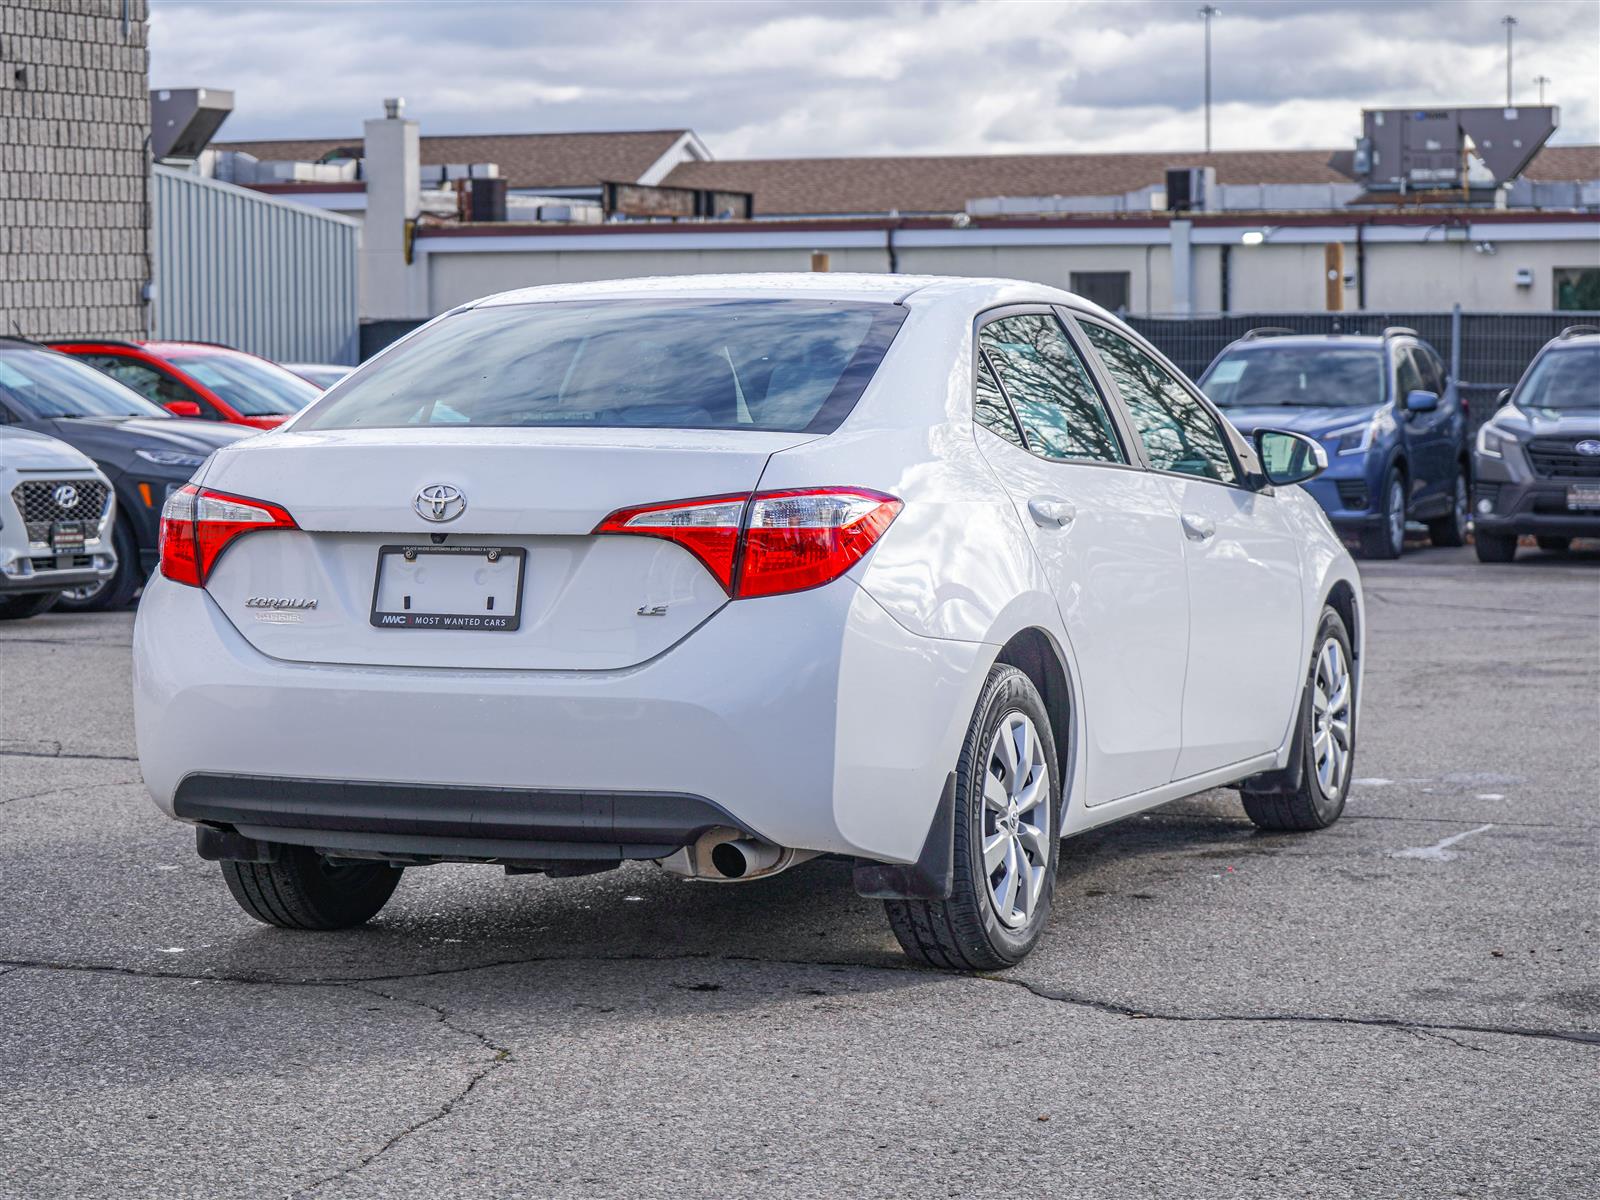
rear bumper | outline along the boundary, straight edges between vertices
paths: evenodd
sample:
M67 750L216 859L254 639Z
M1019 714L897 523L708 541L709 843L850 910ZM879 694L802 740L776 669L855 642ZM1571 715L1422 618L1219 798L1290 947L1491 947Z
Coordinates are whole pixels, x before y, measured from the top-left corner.
M145 589L134 637L135 716L141 767L156 804L179 819L236 825L245 835L342 849L375 848L372 838L455 838L456 858L501 858L516 841L589 846L579 856L600 857L599 845L677 848L709 818L787 847L909 863L917 858L995 648L976 643L919 637L904 629L848 578L812 592L731 603L674 649L635 667L612 671L455 670L302 664L267 658L244 640L206 593L157 576ZM670 817L641 797L676 797L700 815ZM646 837L638 822L678 824Z
M353 782L193 773L182 780L174 799L174 815L184 820L226 827L254 840L426 858L489 858L510 862L645 859L665 857L716 827L740 829L737 819L703 797L663 793L568 792Z

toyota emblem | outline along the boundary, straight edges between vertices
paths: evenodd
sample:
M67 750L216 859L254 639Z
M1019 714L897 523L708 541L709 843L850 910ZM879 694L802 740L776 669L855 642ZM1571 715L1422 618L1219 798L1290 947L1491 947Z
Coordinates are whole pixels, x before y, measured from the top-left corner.
M414 503L415 510L426 520L434 522L446 522L456 519L464 512L466 505L465 497L457 487L447 484L434 484L423 487L418 493Z
M1589 456L1600 456L1600 440L1586 439L1576 443L1575 448L1576 452L1582 455Z
M75 487L70 484L62 484L55 488L52 493L53 500L61 509L68 510L75 508L79 501L79 495Z

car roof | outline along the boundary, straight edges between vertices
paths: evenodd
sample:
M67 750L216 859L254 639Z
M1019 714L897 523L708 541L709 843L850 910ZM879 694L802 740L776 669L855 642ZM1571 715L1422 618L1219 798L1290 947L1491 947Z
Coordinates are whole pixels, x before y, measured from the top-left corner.
M1239 338L1229 345L1229 349L1281 346L1296 346L1332 344L1356 347L1379 348L1388 340L1380 335L1346 334L1295 334L1266 336L1255 338ZM1413 337L1408 335L1394 335L1398 338Z
M1546 344L1545 350L1556 351L1565 348L1592 348L1600 345L1600 333L1587 333L1583 334L1565 334L1557 337Z
M1031 302L1069 304L1085 310L1103 312L1094 304L1068 292L1043 285L1008 279L889 274L814 272L761 273L651 277L536 286L495 294L461 307L465 308L594 299L702 298L733 299L813 299L906 304L959 303L981 308L998 304Z

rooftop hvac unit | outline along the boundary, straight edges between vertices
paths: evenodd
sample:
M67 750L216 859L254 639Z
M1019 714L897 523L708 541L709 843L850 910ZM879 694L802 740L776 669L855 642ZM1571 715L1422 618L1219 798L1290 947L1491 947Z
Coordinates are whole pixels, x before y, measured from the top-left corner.
M472 222L505 222L507 218L507 180L499 177L480 177L470 179L469 217Z
M197 159L233 108L234 99L232 90L208 88L154 90L151 94L151 153L157 161L179 160L188 162Z
M1209 200L1216 189L1216 173L1213 167L1186 167L1169 169L1165 172L1166 178L1167 208L1170 213L1205 212L1209 206Z
M1557 128L1559 113L1554 106L1363 110L1363 132L1356 144L1353 166L1354 174L1372 191L1417 192L1469 188L1468 153L1474 154L1498 186L1518 178Z

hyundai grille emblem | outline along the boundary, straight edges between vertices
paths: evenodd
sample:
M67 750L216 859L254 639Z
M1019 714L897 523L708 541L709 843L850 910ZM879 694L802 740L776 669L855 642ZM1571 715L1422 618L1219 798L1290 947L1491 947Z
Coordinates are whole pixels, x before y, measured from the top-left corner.
M431 522L448 522L458 517L465 511L466 501L459 488L448 484L434 484L423 487L417 495L414 506L419 515Z
M55 502L61 509L71 509L76 507L79 501L79 495L75 487L69 484L62 484L54 489L52 495ZM1599 445L1596 450L1600 450Z
M1600 456L1600 440L1589 439L1577 442L1575 448L1578 453L1587 456Z

